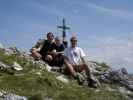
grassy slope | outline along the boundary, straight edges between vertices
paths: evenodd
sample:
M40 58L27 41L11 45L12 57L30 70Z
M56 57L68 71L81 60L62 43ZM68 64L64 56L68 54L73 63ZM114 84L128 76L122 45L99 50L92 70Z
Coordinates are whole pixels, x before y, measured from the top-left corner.
M55 100L127 100L117 91L112 91L112 92L107 90L104 84L100 89L100 91L96 91L96 89L93 89L77 85L77 83L73 81L72 81L68 84L63 83L57 80L56 81L55 75L44 70L41 70L36 66L32 64L27 64L26 60L20 58L14 55L8 56L4 55L3 51L1 49L0 51L0 60L9 65L13 64L14 61L16 61L22 65L23 67L24 65L24 70L19 72L13 72L16 74L12 75L11 75L2 71L0 71L0 90L3 90L15 93L21 95L27 96L30 100L42 100L42 97L50 97L54 99ZM36 74L36 72L40 72L42 74L40 75ZM113 85L112 85L115 89L117 87Z

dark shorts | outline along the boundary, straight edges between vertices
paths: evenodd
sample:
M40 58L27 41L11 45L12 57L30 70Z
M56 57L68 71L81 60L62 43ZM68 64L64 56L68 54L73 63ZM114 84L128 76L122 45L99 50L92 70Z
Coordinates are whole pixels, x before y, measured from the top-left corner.
M42 60L49 64L51 66L57 66L61 67L64 63L64 56L61 54L55 55L51 55L53 59L52 61L48 61L45 59L47 55L45 54L46 55L42 55Z
M57 54L59 55L53 56L53 58L52 62L53 66L57 66L61 67L64 63L64 56L61 54Z

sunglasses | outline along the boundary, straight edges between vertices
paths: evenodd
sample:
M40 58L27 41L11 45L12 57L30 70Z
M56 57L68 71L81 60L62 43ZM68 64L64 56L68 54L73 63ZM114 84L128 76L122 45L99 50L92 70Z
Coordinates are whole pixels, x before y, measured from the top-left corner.
M77 42L77 40L71 40L71 42Z

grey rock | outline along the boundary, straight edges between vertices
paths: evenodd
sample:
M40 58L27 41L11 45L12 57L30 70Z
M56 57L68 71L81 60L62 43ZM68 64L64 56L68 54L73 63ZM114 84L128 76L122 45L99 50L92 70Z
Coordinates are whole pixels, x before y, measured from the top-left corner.
M17 95L15 94L10 93L8 94L7 94L3 96L5 98L2 100L28 100L26 97Z
M100 80L104 81L105 82L111 81L112 82L116 82L123 86L124 86L128 89L132 91L133 91L133 79L129 78L132 76L130 76L125 68L122 68L118 70L108 70L100 76Z
M102 73L96 69L102 67L93 62L89 61L87 61L87 64L92 74L96 75L100 75Z
M124 87L119 87L120 94L121 92L128 100L132 100L133 98L133 92L129 90Z
M3 91L0 91L0 100L2 99L3 100L4 100L4 96L6 93L6 92L2 90Z
M0 97L2 97L4 95L0 90Z
M34 60L32 56L29 54L25 52L20 52L20 55L19 56L27 60Z
M13 69L17 71L23 70L23 67L21 66L16 62L14 62L14 64L12 66Z
M6 69L11 68L11 67L7 65L0 61L0 70L2 70Z
M10 47L5 49L5 54L8 55L16 54L19 55L20 53L20 51L15 47Z
M64 83L68 83L70 81L63 75L59 75L61 76L57 76L56 79L63 82Z
M20 52L20 50L18 56L27 61L26 62L26 63L24 64L29 65L31 64L36 66L36 68L39 68L43 70L46 69L46 63L44 61L40 60L37 61L35 60L34 59L31 55L25 52Z
M20 96L12 93L8 93L8 92L2 90L1 92L0 90L0 100L29 100L24 96Z
M122 68L120 69L121 73L128 75L128 73L126 69L124 68Z
M104 88L108 91L117 91L117 90L112 88L108 86Z

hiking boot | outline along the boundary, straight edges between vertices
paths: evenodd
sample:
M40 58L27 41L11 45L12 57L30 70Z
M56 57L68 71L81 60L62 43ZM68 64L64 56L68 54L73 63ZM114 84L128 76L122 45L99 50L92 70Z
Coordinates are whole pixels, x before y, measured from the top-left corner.
M85 79L85 78L82 74L78 73L76 73L76 78L77 80L79 85L82 85L84 83Z
M97 83L98 82L92 79L88 79L88 86L93 88L97 88L98 87Z

